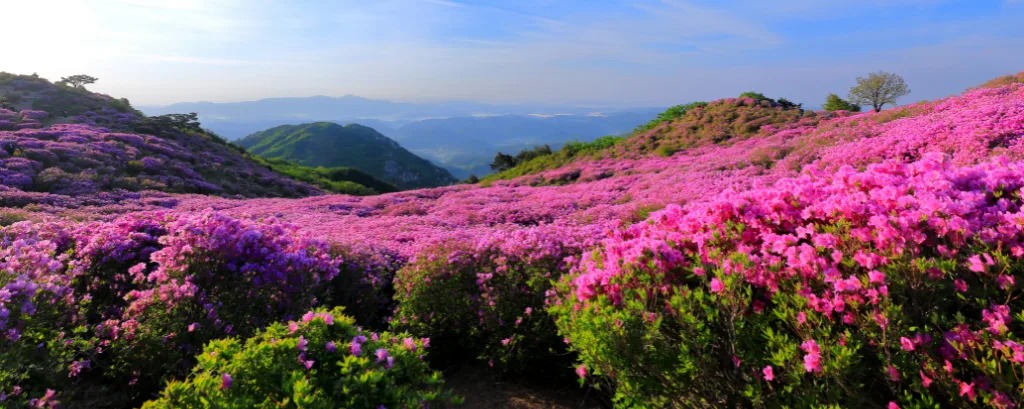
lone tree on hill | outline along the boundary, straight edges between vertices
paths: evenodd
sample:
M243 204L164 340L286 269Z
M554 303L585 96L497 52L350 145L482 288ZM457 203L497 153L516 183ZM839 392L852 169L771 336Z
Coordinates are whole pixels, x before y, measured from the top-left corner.
M92 84L96 82L98 78L87 75L75 75L68 77L62 77L58 84L69 85L77 89L84 89L84 86L88 84Z
M510 155L498 152L489 167L495 172L501 172L515 167L517 163L516 158Z
M903 78L896 74L880 71L878 72L869 74L867 78L857 77L857 85L851 88L849 95L851 102L862 105L868 105L872 106L875 112L879 112L885 104L895 104L897 98L910 94L910 90L904 81Z
M823 109L830 112L840 110L844 110L852 112L861 112L861 106L853 104L841 98L837 95L831 92L827 97Z

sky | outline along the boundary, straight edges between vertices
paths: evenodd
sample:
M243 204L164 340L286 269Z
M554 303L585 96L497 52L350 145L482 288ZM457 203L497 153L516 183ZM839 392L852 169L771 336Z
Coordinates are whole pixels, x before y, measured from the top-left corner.
M187 101L245 101L271 97L354 94L364 97L408 101L461 100L494 103L548 103L582 106L662 106L732 96L752 90L818 107L828 92L845 95L858 77L880 69L902 75L913 92L900 103L947 96L1000 75L1024 71L1024 0L960 1L924 0L479 0L210 0L35 0L4 3L4 21L5 45L0 57L0 71L39 75L53 80L79 73L100 78L90 89L128 99L135 105L159 105Z

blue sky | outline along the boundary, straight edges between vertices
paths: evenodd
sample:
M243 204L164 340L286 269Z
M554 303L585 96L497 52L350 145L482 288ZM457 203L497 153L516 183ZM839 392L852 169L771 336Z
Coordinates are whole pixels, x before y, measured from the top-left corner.
M1024 70L1024 0L962 1L920 0L624 0L520 0L510 1L430 0L288 1L248 0L34 0L4 6L7 15L27 17L4 21L9 40L0 61L0 70L41 75L51 79L84 72L101 78L92 88L143 105L190 101L239 101L270 97L350 94L406 101L457 100L503 103L549 103L609 106L658 106L730 96L749 89L818 106L829 91L844 95L857 76L881 69L902 74L914 92L901 103L950 95L995 76Z

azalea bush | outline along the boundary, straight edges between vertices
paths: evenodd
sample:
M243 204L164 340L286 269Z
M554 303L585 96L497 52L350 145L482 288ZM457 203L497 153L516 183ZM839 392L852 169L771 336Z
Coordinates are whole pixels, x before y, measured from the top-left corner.
M142 405L146 409L196 407L281 408L410 408L438 407L461 400L445 390L440 373L431 370L423 359L430 344L430 339L416 339L404 334L371 333L355 327L354 320L342 314L341 307L332 310L320 309L308 312L299 320L271 325L257 335L244 341L233 338L212 341L203 349L194 372L186 380L170 382L159 398Z
M590 242L586 236L564 228L545 227L506 234L496 234L472 246L450 243L420 257L401 270L395 280L397 307L392 322L393 327L435 340L435 356L440 362L449 364L470 358L476 358L499 370L530 373L539 376L571 373L565 369L572 363L566 360L565 346L545 310L545 299L553 281L558 279L570 265L566 259L582 252Z
M51 389L60 392L52 399L88 402L90 407L120 407L155 392L166 378L189 373L193 356L206 341L227 336L249 336L272 322L298 315L316 305L316 297L339 272L327 242L312 239L292 226L269 219L259 223L243 221L208 212L186 216L155 213L121 217L115 221L65 225L58 222L20 222L0 229L4 249L0 256L0 345L12 354L2 354L3 371L0 375L0 393L37 399Z
M622 407L685 407L698 406L815 407L828 404L844 407L1014 407L1019 404L1024 360L1020 274L1024 252L1021 211L1024 165L1002 159L963 169L937 154L912 164L884 163L860 172L848 167L832 173L812 169L799 178L782 180L773 187L732 194L703 206L686 209L673 206L609 239L560 284L558 303L552 309L560 329L580 356L579 374L610 380Z

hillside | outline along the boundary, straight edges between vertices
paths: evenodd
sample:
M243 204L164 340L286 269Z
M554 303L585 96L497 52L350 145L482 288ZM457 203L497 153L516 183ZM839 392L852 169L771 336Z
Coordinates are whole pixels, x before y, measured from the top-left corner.
M142 117L141 113L134 109L126 99L117 99L109 96L67 86L58 86L43 78L33 75L18 75L0 71L0 107L12 111L33 110L46 112L50 114L41 119L42 125L71 122L74 117L91 112L116 111L118 113ZM21 127L31 127L31 120Z
M467 368L510 384L523 377L557 391L599 396L620 407L1019 407L1024 344L1024 82L1021 74L1002 78L956 96L869 113L814 113L750 98L729 98L674 110L630 136L574 145L537 166L478 185L458 185L369 196L327 195L293 199L140 192L115 203L97 201L85 207L26 200L5 205L0 231L0 331L0 391L18 405L118 408L186 408L189 402L248 403L299 398L318 403L351 398L350 390L366 391L352 407L442 407L448 399L442 378L452 379ZM38 142L20 149L37 157L66 154L45 135L84 124L4 133ZM16 190L19 178L2 178L0 182ZM86 192L75 199L106 197Z
M354 124L343 126L326 121L301 125L283 125L253 134L236 143L254 154L273 159L282 159L309 166L344 167L356 168L402 188L436 187L453 183L457 180L447 171L413 154L394 141L382 135L371 128Z
M183 116L142 117L125 101L79 89L53 84L41 78L0 73L0 89L12 110L0 108L0 139L3 149L0 160L0 172L8 189L2 193L5 205L29 203L100 203L117 202L126 197L137 197L138 191L154 191L172 193L197 193L249 197L300 197L321 194L325 191L364 194L390 192L396 189L367 175L345 169L321 170L306 168L293 164L260 162L217 136L201 129L199 124ZM94 194L108 195L103 197L89 197ZM274 166L288 175L272 170Z

